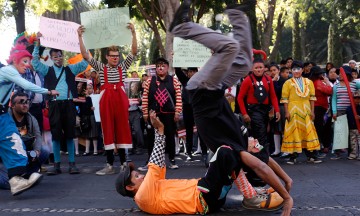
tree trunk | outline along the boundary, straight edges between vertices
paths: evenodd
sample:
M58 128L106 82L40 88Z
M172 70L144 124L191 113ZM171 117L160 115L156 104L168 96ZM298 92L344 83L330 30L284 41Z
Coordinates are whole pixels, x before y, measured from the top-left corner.
M297 12L295 12L294 17L294 26L292 32L292 58L297 60L301 60L302 59L301 52L301 45L300 30L299 13Z
M174 15L177 9L179 8L180 4L179 0L159 0L159 2L161 13L166 29L167 29L166 34L165 53L165 59L166 57L168 61L169 59L170 67L172 67L172 55L171 55L173 48L173 40L174 36L168 30L172 21L173 21Z
M328 31L328 39L327 43L328 47L328 56L327 60L328 62L332 62L336 67L338 67L342 65L342 57L343 59L342 52L342 47L340 42L339 37L336 32L337 32L337 26L335 23L331 23L329 26Z
M276 32L277 33L273 48L269 57L269 62L277 62L276 59L279 52L279 46L282 36L282 32L284 27L285 21L286 20L282 20L283 14L283 12L281 12L278 17L277 23Z
M25 31L26 30L25 25L25 4L24 0L13 0L14 4L13 2L12 8L15 19L16 25L17 34L19 34Z
M161 54L165 56L166 54L165 48L163 44L162 45L162 40L160 34L158 26L156 23L155 19L157 19L153 16L150 16L145 10L138 0L134 0L135 4L137 8L140 12L144 18L148 26L153 30L155 39L156 39L160 50ZM150 2L152 3L150 4L155 4L154 0ZM154 5L152 6L152 10L155 8ZM153 11L152 15L157 13Z
M307 57L307 53L309 53L309 52L306 48L306 33L304 27L300 27L300 37L301 41L300 46L301 52L301 56L304 61L310 61L309 57Z
M257 32L257 22L255 8L256 5L253 5L247 13L246 11L246 13L249 18L250 26L251 26L252 36L252 40L253 48L258 49L260 49L261 48L259 38ZM249 0L244 0L244 3L248 1Z
M269 55L270 50L269 48L271 43L273 31L272 27L273 23L274 16L276 4L276 0L269 0L268 3L268 14L264 22L264 27L261 39L261 47L263 51L265 51L266 54Z

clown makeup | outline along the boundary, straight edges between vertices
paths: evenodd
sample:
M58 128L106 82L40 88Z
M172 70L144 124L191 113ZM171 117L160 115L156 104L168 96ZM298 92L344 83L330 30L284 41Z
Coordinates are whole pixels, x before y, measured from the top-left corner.
M159 77L165 77L167 75L168 69L168 65L162 62L163 63L158 63L156 66L156 72Z
M252 70L255 76L259 77L263 76L265 70L265 66L264 63L258 62L257 62L253 64L253 66Z
M293 69L292 67L292 73L294 78L298 78L301 77L302 71L303 71L302 68L298 67L294 67Z
M24 74L27 68L30 68L31 58L29 57L24 57L19 60L21 61L14 61L14 65L16 69L17 69L20 74Z
M61 52L60 51L58 52L52 52L51 57L52 60L56 66L61 67L63 64L63 56Z
M106 58L108 62L109 66L114 67L115 67L119 64L120 58L120 53L117 51L109 51L108 55L106 55Z

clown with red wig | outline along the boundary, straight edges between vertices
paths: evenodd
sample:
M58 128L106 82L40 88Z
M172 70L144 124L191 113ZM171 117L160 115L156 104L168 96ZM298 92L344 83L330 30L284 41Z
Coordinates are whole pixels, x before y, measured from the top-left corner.
M26 69L30 67L32 56L26 49L25 45L17 44L11 49L9 58L7 61L9 65L0 68L0 123L1 127L0 134L0 156L8 172L9 181L11 192L14 196L19 194L29 189L41 181L42 175L38 173L32 173L28 179L22 177L26 171L26 166L28 162L28 159L24 144L20 137L18 130L12 118L7 111L9 106L9 100L15 84L23 88L23 89L37 93L52 95L56 95L59 93L54 90L50 91L25 80L19 75L25 73Z

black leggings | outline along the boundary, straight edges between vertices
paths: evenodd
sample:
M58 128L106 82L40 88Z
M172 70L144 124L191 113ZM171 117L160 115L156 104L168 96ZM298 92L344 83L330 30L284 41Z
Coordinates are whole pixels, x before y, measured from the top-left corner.
M115 159L114 154L114 150L106 150L107 162L109 164L112 166L114 162ZM124 164L122 163L126 162L126 158L125 149L121 148L119 149L118 149L120 160L120 164Z
M234 181L239 173L241 167L240 166L239 154L226 146L227 147L219 147L213 158L216 156L216 160L210 163L209 167L206 174L203 178L199 180L198 185L203 191L207 189L210 192L202 192L204 198L209 208L209 212L218 211L225 202L227 193L231 189L233 181Z

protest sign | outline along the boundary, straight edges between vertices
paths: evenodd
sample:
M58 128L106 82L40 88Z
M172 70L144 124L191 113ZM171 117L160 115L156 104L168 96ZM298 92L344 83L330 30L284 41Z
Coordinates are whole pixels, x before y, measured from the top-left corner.
M101 122L100 113L99 103L100 103L101 94L94 94L90 95L94 109L94 114L96 122Z
M174 52L173 63L173 67L202 67L208 60L211 56L211 50L200 44L194 41L190 40L186 40L176 37L174 38L173 47Z
M99 10L84 12L80 13L81 23L86 29L83 35L84 42L87 49L91 49L108 47L112 45L124 45L131 44L132 37L131 30L127 28L129 21L130 23L129 9L127 6L122 8L116 8Z
M47 47L54 48L67 51L79 53L80 49L77 30L79 26L79 24L72 22L54 19L44 17L40 17L40 31L44 37L41 37L41 45Z
M349 132L348 128L347 115L343 115L338 117L334 124L334 128L333 145L332 151L339 149L343 149L348 148L348 138Z

